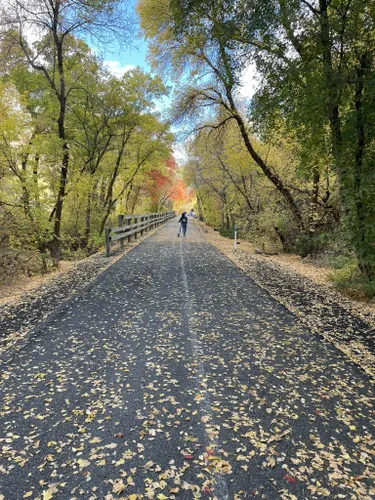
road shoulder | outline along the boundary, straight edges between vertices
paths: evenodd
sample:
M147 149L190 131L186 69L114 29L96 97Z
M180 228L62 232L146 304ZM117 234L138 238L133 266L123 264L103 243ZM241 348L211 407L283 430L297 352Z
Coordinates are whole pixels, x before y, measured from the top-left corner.
M114 248L110 257L106 257L104 250L82 260L67 263L55 272L19 283L14 288L10 287L0 300L0 354L11 349L18 344L20 340L25 340L31 331L71 300L75 299L101 274L143 241L153 235L160 228L158 227L126 243L123 250L118 246Z
M198 227L208 243L213 245L247 275L272 296L276 300L298 317L309 329L331 343L370 376L375 380L375 314L373 309L355 301L350 300L342 296L333 289L326 280L323 272L317 273L317 278L313 280L312 266L306 266L305 271L302 264L296 266L290 264L291 260L254 255L251 246L242 240L234 252L233 240L223 237L203 223L197 222Z

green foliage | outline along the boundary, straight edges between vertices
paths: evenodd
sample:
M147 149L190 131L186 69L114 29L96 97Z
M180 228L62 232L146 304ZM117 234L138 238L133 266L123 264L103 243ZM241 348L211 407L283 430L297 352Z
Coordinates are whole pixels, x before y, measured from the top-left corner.
M166 169L165 162L171 158L171 149L174 138L167 123L163 122L155 109L154 100L166 95L167 91L160 78L152 76L137 68L128 72L120 79L114 77L108 72L99 58L93 54L85 42L69 34L64 40L65 49L63 61L68 104L64 114L65 138L61 135L56 123L60 110L59 100L52 88L55 81L46 82L45 74L25 63L18 54L0 80L0 220L11 226L9 234L1 240L0 250L6 254L4 267L0 264L0 273L7 275L6 268L11 266L15 273L45 271L51 268L51 253L57 236L62 258L71 259L83 258L103 246L103 229L108 221L113 225L117 225L117 214L144 210L152 204L149 192L150 172L162 172L172 192L175 179L175 171ZM47 37L38 42L46 49L43 63L48 74L55 74L53 42ZM64 193L61 199L63 151L67 143L69 152L67 174L64 184ZM162 186L155 185L152 196L168 199L169 195ZM60 227L56 230L58 199L63 201ZM23 251L30 269L19 258Z
M336 270L340 270L344 268L349 268L354 267L356 270L358 267L357 262L354 254L353 253L342 251L344 252L341 252L337 255L332 256L328 259L328 263L332 268Z
M234 231L232 227L232 229L228 229L224 227L220 227L219 230L220 235L230 239L234 239Z
M322 252L327 246L329 242L329 235L325 233L320 234L315 234L317 235L305 234L300 235L296 238L295 247L295 252L303 258L309 256L315 256Z
M356 259L348 259L338 268L332 272L331 278L335 286L339 291L352 298L359 300L375 298L375 281L369 281L363 278L358 266Z

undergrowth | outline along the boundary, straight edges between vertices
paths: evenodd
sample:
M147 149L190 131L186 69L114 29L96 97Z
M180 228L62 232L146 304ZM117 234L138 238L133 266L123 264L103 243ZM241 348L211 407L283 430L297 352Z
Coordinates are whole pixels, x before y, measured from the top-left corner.
M349 296L351 298L361 300L367 300L375 297L375 281L369 281L364 279L360 272L355 258L344 255L332 260L332 266L333 270L331 274L331 278L335 288L345 295Z
M230 239L234 239L234 230L230 228L231 229L224 228L226 227L222 227L218 229L220 235L224 237L226 237Z

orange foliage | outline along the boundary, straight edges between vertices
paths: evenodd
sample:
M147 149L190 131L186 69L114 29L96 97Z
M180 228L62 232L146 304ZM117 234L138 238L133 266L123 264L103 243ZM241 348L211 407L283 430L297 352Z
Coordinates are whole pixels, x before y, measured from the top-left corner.
M172 202L174 206L176 205L180 206L188 203L191 197L186 186L182 180L177 178L177 165L172 155L165 163L165 170L162 172L156 169L149 172L145 188L149 195L153 204L160 210L165 205L168 200Z
M177 203L181 205L188 202L190 198L189 194L188 196L187 188L183 180L179 179L178 179L174 186L174 190L172 195L171 196L171 200L175 203Z

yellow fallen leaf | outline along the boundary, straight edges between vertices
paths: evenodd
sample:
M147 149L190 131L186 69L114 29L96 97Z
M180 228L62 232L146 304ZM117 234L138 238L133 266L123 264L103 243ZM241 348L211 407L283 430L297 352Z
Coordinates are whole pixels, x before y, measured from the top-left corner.
M45 491L44 490L42 496L43 500L50 500L53 496L52 492L49 490Z
M120 494L125 490L126 486L122 480L120 479L114 482L113 488L113 492L119 494Z
M82 459L78 459L77 462L78 463L80 467L86 467L90 465L90 462L87 460Z
M29 491L24 494L24 498L26 498L32 496L33 492L31 491Z
M274 457L270 456L272 457L269 457L268 462L268 466L272 468L276 465L276 461Z
M98 443L102 440L100 438L96 437L95 437L90 440L89 441L90 444L97 443Z
M117 447L117 444L115 443L111 443L104 446L106 447L104 448L113 449Z

